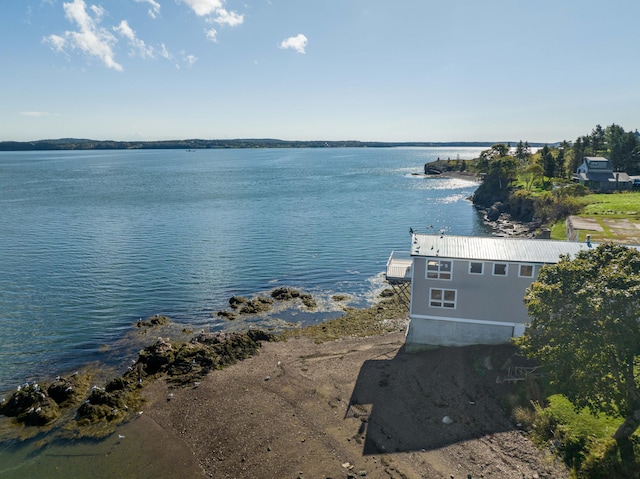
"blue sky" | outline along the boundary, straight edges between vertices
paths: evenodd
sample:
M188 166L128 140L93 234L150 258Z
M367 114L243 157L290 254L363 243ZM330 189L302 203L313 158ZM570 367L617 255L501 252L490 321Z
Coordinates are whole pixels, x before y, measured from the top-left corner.
M0 140L29 140L67 137L122 140L264 138L299 140L426 141L507 141L554 142L587 134L597 125L619 124L626 130L640 129L640 1L632 0L321 0L3 0L0 16Z

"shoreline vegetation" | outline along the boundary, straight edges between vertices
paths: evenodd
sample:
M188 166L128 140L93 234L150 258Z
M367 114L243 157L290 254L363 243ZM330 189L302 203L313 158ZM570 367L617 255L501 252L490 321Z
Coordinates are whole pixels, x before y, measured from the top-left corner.
M258 148L359 148L412 147L491 147L496 142L383 142L348 140L340 141L330 141L318 140L306 141L271 139L203 139L170 140L150 141L120 141L65 138L63 139L47 139L31 141L0 141L0 151L74 150L102 150L125 149L182 149L193 151L200 149Z

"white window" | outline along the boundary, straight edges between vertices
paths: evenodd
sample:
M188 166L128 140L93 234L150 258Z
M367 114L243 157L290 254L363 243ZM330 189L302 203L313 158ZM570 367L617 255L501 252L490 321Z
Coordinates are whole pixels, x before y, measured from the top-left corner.
M502 276L506 276L507 274L507 264L505 263L494 263L493 268L493 275Z
M430 288L430 306L440 308L456 308L456 300L457 294L456 290Z
M519 267L519 277L532 278L534 273L534 269L533 265L527 264L521 264Z
M484 263L480 262L470 262L469 265L469 274L475 274L482 275L483 273L483 269Z
M427 268L426 277L430 279L435 279L452 280L452 262L450 261L430 259L427 263Z

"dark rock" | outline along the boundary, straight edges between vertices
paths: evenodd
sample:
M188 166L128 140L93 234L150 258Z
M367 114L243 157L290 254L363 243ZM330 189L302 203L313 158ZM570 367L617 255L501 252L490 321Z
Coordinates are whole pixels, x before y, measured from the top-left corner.
M271 297L279 301L288 301L296 299L300 299L305 306L309 309L313 309L317 308L317 304L315 300L311 295L307 293L303 293L297 290L290 288L284 287L274 289L271 293Z
M282 287L274 289L271 293L272 298L281 301L286 301L301 297L300 296L300 292L291 288Z
M504 205L500 202L495 202L489 209L487 212L487 219L490 221L496 221L504 210Z
M55 381L51 383L47 389L47 394L62 408L71 406L80 402L84 397L89 386L88 379L86 375L75 374L67 378L57 376Z
M169 341L162 338L158 338L157 342L141 351L139 354L138 362L144 365L145 372L150 375L154 374L162 370L174 360L174 352L171 344Z
M136 323L138 327L146 327L148 328L156 326L166 325L170 323L170 318L162 315L156 314L156 315L143 319L145 320L140 320Z
M91 392L87 400L82 404L78 410L78 423L83 424L94 423L100 420L104 420L111 421L115 419L123 418L126 414L127 406L124 393L121 390L109 392L104 389L94 387Z
M243 304L238 311L242 314L256 314L262 312L268 311L272 308L273 300L270 298L262 297L258 296L258 297L252 299Z
M218 316L231 321L237 319L237 314L233 312L229 311L218 311L217 314Z
M251 330L245 333L229 332L201 333L195 337L188 343L184 344L177 350L173 362L166 367L170 382L175 385L191 385L214 369L219 369L257 354L261 341L275 341L275 336L260 330Z
M231 308L236 309L249 301L247 298L240 296L232 296L229 300L229 304Z
M118 377L120 378L115 378L108 382L105 387L105 391L110 392L126 390L130 387L130 382L124 377Z
M302 302L309 310L313 310L317 308L317 304L315 300L312 296L312 295L304 293L300 297Z
M56 402L49 397L43 389L36 384L30 384L22 387L15 391L6 403L0 409L0 413L10 417L16 417L17 421L26 425L33 426L43 426L57 419L60 415L59 408Z
M395 294L394 290L391 288L386 288L386 289L382 291L379 295L382 298L386 298L393 297Z

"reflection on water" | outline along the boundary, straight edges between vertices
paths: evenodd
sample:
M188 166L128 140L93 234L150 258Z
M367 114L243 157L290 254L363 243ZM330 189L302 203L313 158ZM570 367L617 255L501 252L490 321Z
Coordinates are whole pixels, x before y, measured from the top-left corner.
M46 437L30 440L24 443L10 442L0 444L0 476L4 479L44 478L53 479L95 478L99 479L157 477L165 477L191 479L198 477L201 473L195 464L191 452L181 439L170 434L142 414L138 419L119 428L105 439L99 440L50 441Z

